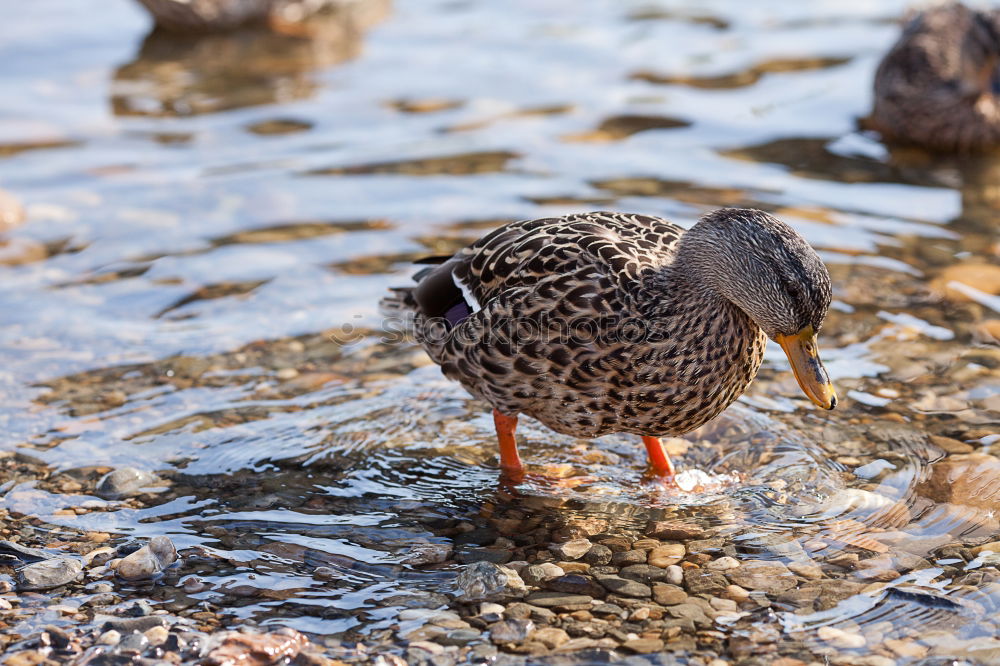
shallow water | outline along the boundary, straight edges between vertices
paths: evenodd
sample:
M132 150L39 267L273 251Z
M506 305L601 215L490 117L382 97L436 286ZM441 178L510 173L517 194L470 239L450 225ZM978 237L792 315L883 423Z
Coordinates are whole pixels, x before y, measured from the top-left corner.
M920 556L931 564L811 616L778 608L789 636L814 642L807 630L821 625L872 627L901 616L974 639L982 616L947 599L973 593L952 583L980 567L941 555L947 544L975 545L996 536L1000 498L989 467L963 484L934 482L946 455L976 450L992 461L1000 434L1000 354L995 341L1000 302L984 288L951 283L956 264L998 264L996 162L933 159L916 151L890 150L855 125L870 104L869 81L880 53L895 39L902 2L739 3L549 2L503 3L397 0L347 24L333 19L314 39L251 32L189 41L148 34L147 19L127 1L47 0L21 8L0 46L0 185L25 203L28 221L0 236L0 418L4 446L69 475L126 465L155 472L169 482L156 498L134 507L15 480L3 487L2 507L55 526L134 537L168 534L188 555L182 574L196 573L211 585L191 599L175 585L150 587L148 597L179 607L211 603L246 621L295 627L315 635L378 642L405 606L433 606L459 567L410 565L414 543L463 545L519 525L563 526L584 519L608 520L608 529L640 529L650 518L685 517L720 528L736 553L786 561L856 551ZM690 226L702 212L725 204L767 208L794 226L820 251L834 278L835 303L820 343L843 406L819 415L800 394L778 347L770 347L760 381L718 421L691 435L680 466L719 477L705 493L673 494L643 482L643 451L629 436L580 442L526 421L520 431L529 464L552 475L593 477L573 490L536 481L512 492L497 486L492 425L485 408L442 377L417 348L386 331L376 304L388 287L408 283L412 258L454 250L504 221L602 208L657 214ZM991 612L1000 598L978 589L976 607ZM82 516L56 513L90 501Z

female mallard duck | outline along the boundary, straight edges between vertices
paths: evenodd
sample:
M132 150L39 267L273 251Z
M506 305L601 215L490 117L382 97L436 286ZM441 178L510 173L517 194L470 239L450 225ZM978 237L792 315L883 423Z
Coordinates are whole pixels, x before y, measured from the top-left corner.
M875 102L871 116L864 124L878 131L888 140L914 144L945 152L970 152L988 150L1000 145L1000 10L982 11L972 10L960 4L948 4L922 11L909 21L899 39L879 65L874 82Z
M493 407L502 471L516 481L524 476L514 437L517 414L527 414L560 433L590 437L617 431L642 435L655 473L672 477L674 469L658 437L685 433L712 419L742 394L759 370L767 336L782 344L803 392L816 404L828 410L836 406L836 394L818 357L816 339L831 300L830 274L812 248L789 226L762 211L746 209L722 209L704 216L689 232L661 218L602 212L516 222L502 227L416 276L417 286L399 290L394 302L413 313L416 338L447 376Z

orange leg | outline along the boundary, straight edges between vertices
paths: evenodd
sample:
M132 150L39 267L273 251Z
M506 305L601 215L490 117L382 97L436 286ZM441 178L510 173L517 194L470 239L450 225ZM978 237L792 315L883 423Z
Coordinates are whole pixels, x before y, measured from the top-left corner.
M515 431L517 423L517 416L508 416L495 409L493 412L500 452L500 464L502 475L506 478L517 483L524 479L524 468L518 453L515 437Z
M658 437L647 436L643 436L642 439L646 447L651 466L655 474L666 479L672 479L675 473L674 466L662 443Z

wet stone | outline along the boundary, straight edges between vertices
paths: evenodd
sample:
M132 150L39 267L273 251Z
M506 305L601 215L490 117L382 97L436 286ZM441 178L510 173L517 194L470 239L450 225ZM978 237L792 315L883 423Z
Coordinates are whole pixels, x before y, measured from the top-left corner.
M129 467L122 467L107 474L98 481L96 488L96 494L100 497L107 500L118 500L138 494L144 489L156 483L159 479L154 475L144 471Z
M601 576L596 579L604 588L611 592L624 596L640 598L651 596L652 592L650 587L636 581L623 578L616 576Z
M480 632L472 629L456 629L451 631L436 639L439 644L446 645L450 645L463 646L474 641L480 640L482 636Z
M562 568L557 565L548 562L540 564L527 566L521 573L521 577L527 585L537 586L556 578L563 576L564 572Z
M645 584L656 582L665 581L668 575L665 569L660 568L646 564L635 564L621 569L620 574L621 577L631 579Z
M659 639L638 638L626 641L622 646L624 649L640 654L648 654L662 652L665 646L664 641Z
M687 593L681 588L677 586L668 584L657 584L652 587L653 600L657 603L665 606L683 603L688 597Z
M664 568L678 563L682 560L686 553L686 549L684 545L680 544L665 544L654 548L649 552L647 560L648 564L657 567Z
M675 540L684 541L703 538L706 534L704 528L692 523L677 521L653 521L647 526L646 534L651 537L663 540Z
M438 564L447 561L451 554L452 550L451 546L447 544L433 543L419 543L411 546L409 551L403 559L403 563L413 566L418 566L432 564Z
M27 565L16 572L17 589L27 591L52 589L69 583L79 578L83 569L82 561L72 558L57 557Z
M727 573L729 579L732 583L750 590L759 590L771 594L775 594L796 586L797 581L794 575L783 563L753 560L744 562L742 566Z
M609 564L613 556L611 549L602 544L594 544L583 557L583 561L591 565L601 566Z
M642 564L646 563L647 556L647 552L643 550L631 550L614 553L612 557L611 565L621 567L636 564Z
M139 654L146 650L149 646L149 641L144 634L135 632L124 636L118 645L117 650L122 653L130 653Z
M521 619L506 619L489 626L490 640L496 644L521 642L526 639L528 635L534 628L534 624L531 620Z
M527 591L524 583L520 576L509 568L489 562L477 562L466 566L456 579L455 583L459 591L458 597L460 601L470 602L475 601L499 601L522 597Z
M455 555L456 560L461 563L468 564L478 562L488 562L496 564L505 564L512 559L511 551L488 548L470 547L465 547L458 550Z
M158 536L150 539L149 543L131 554L121 559L114 568L118 575L125 580L139 580L151 578L161 572L167 567L177 561L177 552L171 540L165 536Z
M544 587L549 590L571 594L586 595L593 597L602 597L606 594L604 588L591 578L589 577L577 574L568 574L551 580L545 583Z
M121 634L119 631L111 629L101 633L97 640L98 644L113 646L118 644L121 640Z
M554 649L558 648L570 640L568 633L562 629L553 627L546 627L535 630L530 636L531 640L541 643L550 649Z
M525 599L526 603L545 608L549 608L577 610L581 607L586 608L590 608L593 597L586 595L580 595L557 592L549 592L542 591L532 593Z
M537 622L546 623L550 623L556 619L556 614L547 608L522 602L516 602L507 607L503 614L506 618L513 619L531 619Z
M105 618L103 625L103 629L115 629L123 634L135 632L144 632L154 627L163 626L169 624L168 616L158 615L149 615L144 617L122 618Z
M549 550L558 557L567 560L577 560L586 555L593 545L588 539L575 539L563 543L550 545Z
M611 615L620 617L625 612L621 607L614 604L604 603L592 608L591 612L596 615ZM655 593L655 587L654 589L654 595Z
M684 584L690 594L706 594L714 596L718 596L725 590L729 583L725 575L719 572L708 571L701 569L690 569L683 572L683 576Z

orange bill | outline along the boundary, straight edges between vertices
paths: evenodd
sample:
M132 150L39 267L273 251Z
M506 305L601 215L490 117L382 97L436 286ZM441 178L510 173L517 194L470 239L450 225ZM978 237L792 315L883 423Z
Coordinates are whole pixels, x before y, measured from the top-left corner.
M819 357L815 332L809 325L796 334L788 335L779 335L776 340L782 347L791 365L794 375L802 390L813 403L824 409L833 409L837 403L836 392Z

